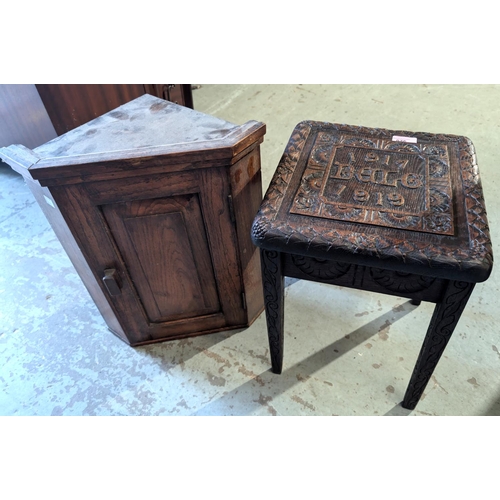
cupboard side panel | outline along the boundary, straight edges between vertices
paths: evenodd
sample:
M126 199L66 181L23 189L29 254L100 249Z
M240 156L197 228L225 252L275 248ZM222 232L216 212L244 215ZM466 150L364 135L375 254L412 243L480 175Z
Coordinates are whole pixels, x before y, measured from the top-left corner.
M230 181L227 168L204 169L198 173L200 177L200 199L204 221L207 228L207 233L211 255L219 291L219 296L226 321L229 326L242 326L247 324L246 312L243 307L242 284L242 276L240 271L238 245L235 228L232 221L229 203Z
M252 323L263 311L264 303L261 272L260 255L259 249L251 242L251 226L255 216L259 209L262 199L262 187L260 157L260 148L257 147L231 167L230 171L232 194L233 199L239 250L247 308L248 323Z

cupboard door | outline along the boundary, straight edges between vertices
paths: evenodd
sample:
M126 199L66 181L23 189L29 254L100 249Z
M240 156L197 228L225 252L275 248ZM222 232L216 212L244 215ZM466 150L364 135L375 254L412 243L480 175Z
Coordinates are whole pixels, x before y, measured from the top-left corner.
M222 312L206 233L201 212L198 194L191 194L163 198L142 200L102 205L103 213L124 261L125 266L151 326L189 318L197 318ZM216 323L223 323L223 316L215 315Z

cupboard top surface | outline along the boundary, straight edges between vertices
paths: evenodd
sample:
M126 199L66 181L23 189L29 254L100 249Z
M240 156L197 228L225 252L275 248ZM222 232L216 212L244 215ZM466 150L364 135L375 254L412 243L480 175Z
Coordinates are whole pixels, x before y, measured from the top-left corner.
M165 146L183 143L192 143L222 139L239 128L239 126L215 117L145 94L109 112L34 149L35 154L41 158L56 158L99 153Z
M53 179L72 178L106 172L111 174L117 170L144 168L143 158L166 156L170 164L186 162L207 167L213 162L229 161L255 142L260 141L265 132L264 123L251 120L242 125L237 125L215 117L145 94L32 150L18 144L0 149L0 157L16 170L37 180L46 181Z

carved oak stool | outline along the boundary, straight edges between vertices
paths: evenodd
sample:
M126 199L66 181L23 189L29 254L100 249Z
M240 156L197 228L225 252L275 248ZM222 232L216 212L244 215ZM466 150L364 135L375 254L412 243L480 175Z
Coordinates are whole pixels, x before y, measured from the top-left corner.
M296 126L252 226L252 241L260 247L268 333L273 373L282 373L284 326L284 276L405 297L418 305L422 300L437 303L402 405L408 409L415 408L456 326L476 283L485 281L491 273L493 259L482 189L473 144L466 137L425 133L415 133L306 121Z

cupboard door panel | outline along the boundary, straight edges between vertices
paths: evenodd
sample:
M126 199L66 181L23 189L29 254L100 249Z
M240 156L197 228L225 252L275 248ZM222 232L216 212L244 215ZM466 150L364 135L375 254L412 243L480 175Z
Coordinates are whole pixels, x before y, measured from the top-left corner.
M221 310L206 234L197 193L183 196L103 205L104 214L150 323L161 323L217 313Z

